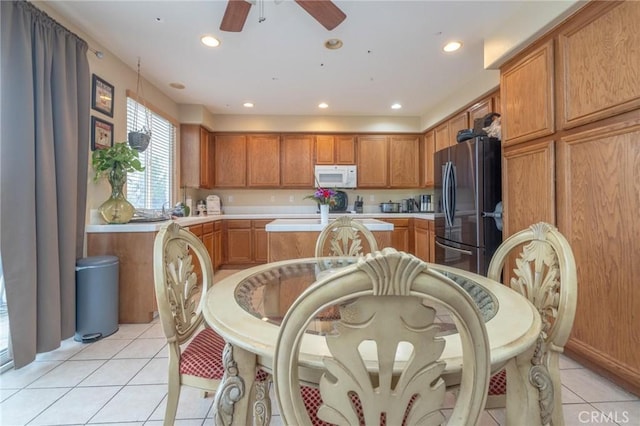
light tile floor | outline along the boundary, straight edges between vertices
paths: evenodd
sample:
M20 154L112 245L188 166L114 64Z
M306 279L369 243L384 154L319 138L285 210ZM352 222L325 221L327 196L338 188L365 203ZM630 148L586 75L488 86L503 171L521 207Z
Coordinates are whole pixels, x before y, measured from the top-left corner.
M5 426L22 425L71 425L94 424L139 425L161 425L164 413L167 389L166 371L167 355L160 323L156 320L149 324L122 324L117 333L94 343L84 344L68 339L55 351L38 355L36 361L18 370L10 370L0 375L0 424ZM561 357L563 404L566 425L640 425L640 399L566 357ZM183 387L175 425L194 425L213 424L212 411L213 398L203 398L199 390ZM486 410L480 423L484 426L504 425L504 409ZM275 406L271 425L283 425Z

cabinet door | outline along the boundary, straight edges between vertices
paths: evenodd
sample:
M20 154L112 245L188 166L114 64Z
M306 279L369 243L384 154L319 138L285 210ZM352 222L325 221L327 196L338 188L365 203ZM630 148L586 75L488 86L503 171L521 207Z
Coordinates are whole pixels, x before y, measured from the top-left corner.
M542 220L555 225L555 170L554 141L549 140L523 145L517 145L510 149L504 149L503 172L503 198L504 224L503 239Z
M351 165L356 164L355 143L355 136L335 136L335 164L342 164Z
M488 114L494 111L492 107L492 98L490 97L477 103L470 107L468 111L469 115L469 128L474 128L475 122L476 119L480 119L484 117Z
M434 187L434 164L435 142L435 138L434 131L429 131L424 135L423 142L423 162L422 160L423 168L423 178L422 185L428 187Z
M430 246L429 239L429 230L421 227L416 226L414 229L415 252L415 256L426 262L428 262L430 258L429 247ZM415 222L425 222L427 221L421 220Z
M563 31L558 38L559 80L560 94L564 99L557 105L561 110L561 126L565 129L588 123L640 107L640 56L637 49L640 44L640 33L637 29L640 18L640 5L634 1L612 2L600 13L591 15L588 20L578 20Z
M226 246L226 260L228 264L248 264L253 263L252 228L251 220L227 220L225 223L226 232L225 233L227 245Z
M317 135L316 138L316 145L315 149L316 157L316 164L323 165L330 165L335 163L334 155L335 149L335 140L334 136L330 135Z
M465 111L449 119L449 146L457 145L457 135L458 131L469 128L469 122L468 115L467 111Z
M313 162L314 142L314 136L308 135L284 135L282 142L282 187L301 187L308 188L314 186L314 166Z
M388 138L385 136L364 136L358 138L357 151L358 149L358 188L363 187L384 188L388 186Z
M391 223L394 225L394 229L391 234L391 246L397 250L406 252L410 252L409 243L409 218L394 219L382 218L378 218L376 219ZM384 247L379 247L380 250Z
M247 143L247 179L249 187L279 187L280 183L280 139L279 135L249 135Z
M501 123L502 128L503 146L509 145L549 135L554 132L554 113L553 90L554 81L553 68L553 40L551 40L501 71L501 82L500 91L504 101L504 109Z
M449 121L443 123L435 128L434 132L435 142L435 152L445 148L449 146L450 137L449 136Z
M209 133L206 129L196 124L182 124L180 127L180 186L207 188L212 188L214 179L213 172L213 154Z
M246 187L246 172L247 156L246 135L215 135L215 187Z
M222 240L223 240L222 236L223 234L221 229L216 229L218 230L214 230L213 237L213 247L214 253L212 261L213 261L213 266L214 270L218 270L223 262L223 247ZM221 222L216 222L216 224L221 224Z
M267 223L271 222L271 220L252 220L253 235L254 251L253 259L255 263L267 263L268 259L268 242L267 233L265 229Z
M637 343L640 339L639 317L640 307L640 288L637 283L640 272L640 221L638 215L640 198L640 116L636 114L627 120L563 136L557 145L558 177L558 227L568 240L575 257L579 290L577 308L569 346L584 353L593 362L599 358L602 367L615 371L625 368L627 381L639 384L640 356Z
M420 186L420 137L415 134L410 136L391 136L389 140L389 186L392 188L416 188Z

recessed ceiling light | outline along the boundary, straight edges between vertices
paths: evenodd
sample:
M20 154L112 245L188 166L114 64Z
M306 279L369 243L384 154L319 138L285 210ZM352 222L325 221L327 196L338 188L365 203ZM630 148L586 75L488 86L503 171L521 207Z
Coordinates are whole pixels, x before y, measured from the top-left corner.
M201 37L201 42L205 45L211 47L216 47L220 45L220 41L214 37L210 35L206 35Z
M327 49L334 50L341 48L343 46L343 42L339 39L333 38L326 41L325 41L324 45Z
M328 108L328 104L324 102L321 102L318 106L319 108L324 109Z
M254 104L250 102L246 102L242 105L247 108L251 108L254 107Z
M401 109L402 107L402 105L398 103L395 103L391 105L391 108L394 109Z
M453 52L457 50L462 46L462 42L457 41L453 41L448 43L443 47L443 50L446 52Z
M168 85L173 88L178 89L180 90L185 89L185 85L181 83L175 82L171 83Z

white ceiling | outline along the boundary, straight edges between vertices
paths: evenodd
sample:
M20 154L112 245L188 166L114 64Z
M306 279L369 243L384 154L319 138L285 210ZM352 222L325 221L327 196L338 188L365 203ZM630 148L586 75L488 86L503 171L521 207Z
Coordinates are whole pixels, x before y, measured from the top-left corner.
M346 13L347 19L332 31L328 31L292 0L263 0L264 22L259 23L260 4L252 6L242 33L221 32L219 28L227 0L189 1L54 1L46 3L135 70L140 56L142 75L177 103L203 105L213 114L403 116L419 117L455 92L457 88L467 86L487 72L483 68L483 41L530 9L521 1L378 1L334 0L335 4ZM203 46L198 39L206 33L220 38L221 45L214 49ZM464 44L461 50L452 54L442 53L442 46L449 40L461 40ZM328 38L340 38L345 45L339 50L331 51L322 46ZM168 86L171 82L183 83L187 88L179 91ZM321 100L329 104L329 109L321 110L316 107ZM390 105L395 102L403 104L402 110L391 110ZM256 106L248 110L241 105L248 100Z

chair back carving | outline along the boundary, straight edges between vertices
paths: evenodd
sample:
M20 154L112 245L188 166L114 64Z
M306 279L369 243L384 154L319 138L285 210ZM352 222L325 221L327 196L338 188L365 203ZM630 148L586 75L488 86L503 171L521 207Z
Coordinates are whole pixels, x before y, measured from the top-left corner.
M297 298L284 318L277 341L274 365L275 391L284 424L311 425L300 393L298 372L299 350L308 323L321 311L331 306L339 305L340 317L335 324L335 332L324 336L331 356L323 359L326 369L320 380L319 387L323 402L318 411L318 419L340 425L384 423L388 425L441 424L445 417L440 413L445 394L445 383L441 376L446 364L439 360L446 342L436 335L439 330L433 305L448 306L461 334L463 370L459 396L448 424L463 425L476 424L485 404L490 372L489 346L484 321L470 296L450 279L431 269L417 257L389 248L360 257L357 263L324 276ZM356 395L360 403L352 403Z
M377 251L378 247L374 235L362 223L348 216L342 216L329 223L320 234L316 242L315 255L317 257L331 256L334 257L355 257L362 256L367 253ZM325 269L326 265L319 261L320 270Z
M179 345L190 339L203 323L202 305L213 280L213 270L210 258L205 246L196 236L176 223L172 223L161 229L156 237L154 245L154 276L156 296L160 320L168 343ZM200 266L201 277L196 273L194 263L194 255Z
M542 424L548 424L550 420L555 426L563 424L559 362L559 358L569 337L574 322L577 300L577 274L575 261L570 245L564 236L551 224L540 222L512 235L503 242L492 257L487 274L489 278L499 281L504 273L504 282L530 300L540 313L542 321L542 329L532 364L532 373L535 377L540 394ZM511 271L505 270L505 264L515 254L515 268Z

